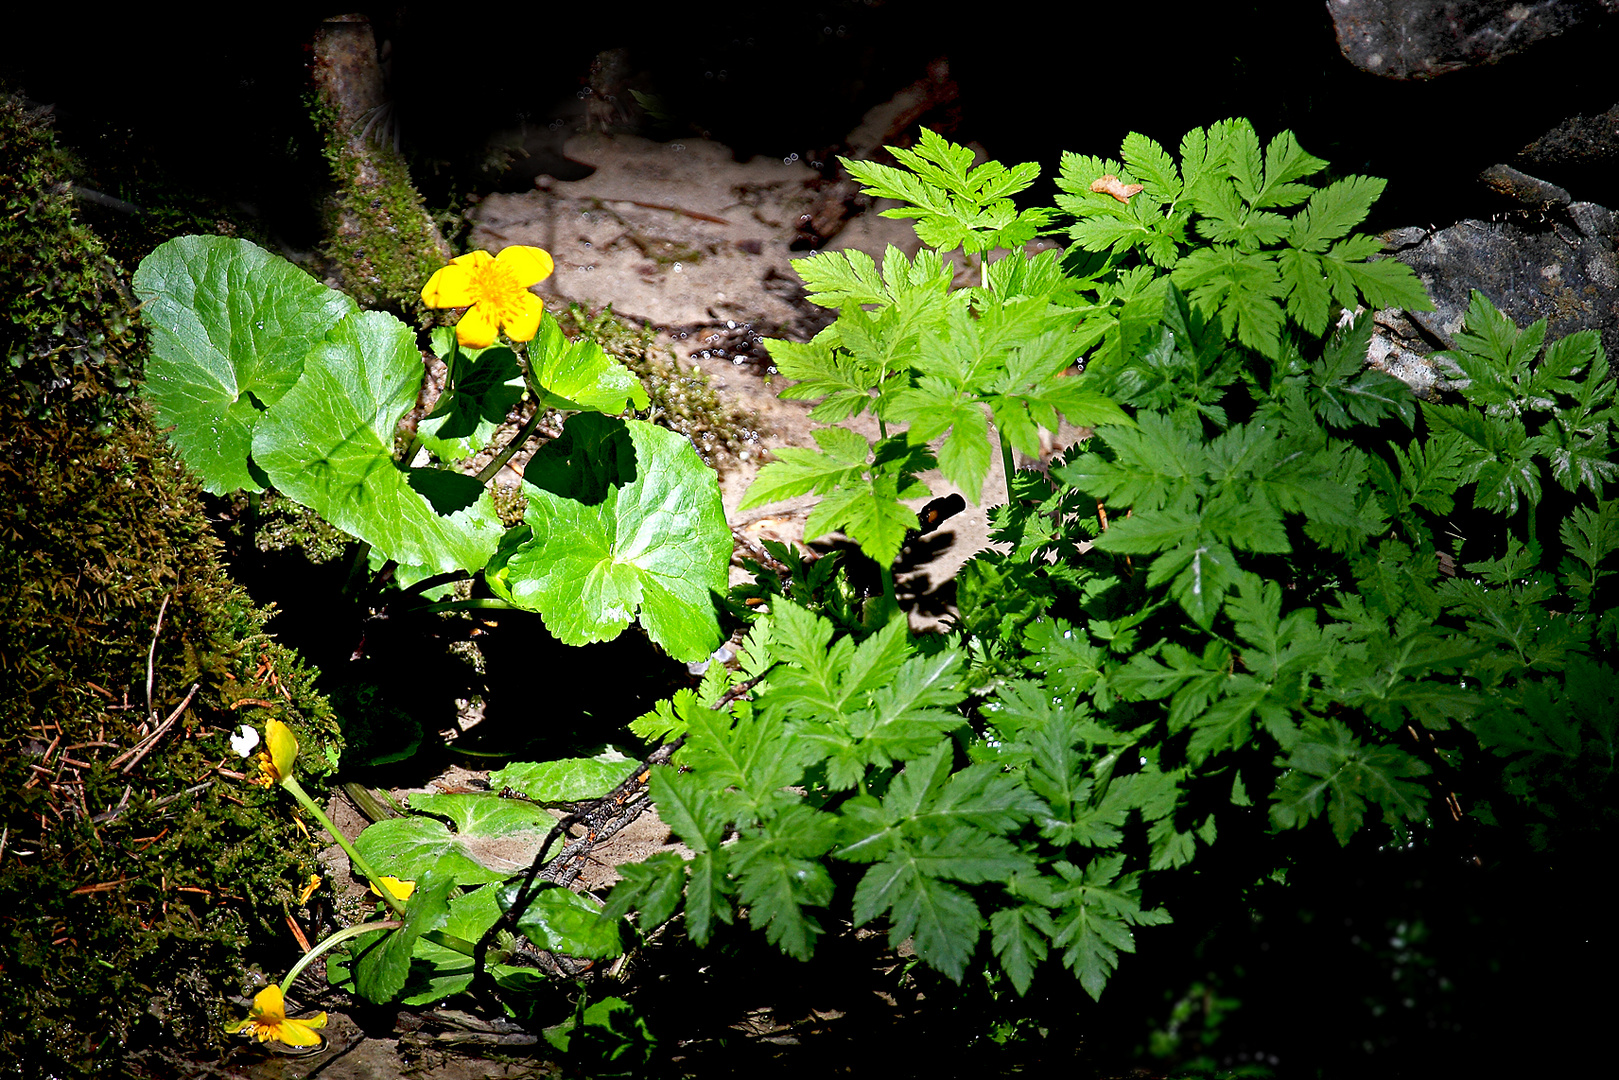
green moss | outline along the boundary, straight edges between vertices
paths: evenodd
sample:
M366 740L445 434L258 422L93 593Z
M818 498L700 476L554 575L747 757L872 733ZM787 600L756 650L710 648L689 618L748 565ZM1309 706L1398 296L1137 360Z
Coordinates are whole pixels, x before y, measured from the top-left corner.
M300 551L313 565L322 565L343 556L356 539L332 525L314 511L271 488L259 496L255 508L254 497L244 492L237 492L229 499L230 511L222 532L234 538L246 537L258 552Z
M652 402L646 418L688 437L704 461L722 472L727 460L746 460L757 452L759 417L722 397L710 384L707 374L698 367L682 368L671 352L658 343L656 332L613 314L609 306L593 316L575 304L557 317L564 331L571 336L587 336L639 376Z
M142 1046L198 1047L223 1040L219 1026L249 964L279 973L295 953L284 914L314 870L314 848L283 792L250 786L231 774L248 767L227 745L237 725L283 719L304 741L300 770L317 788L332 772L340 741L335 717L299 658L264 634L267 617L222 570L219 541L208 532L198 489L144 413L128 402L119 384L140 364L115 271L51 186L55 153L49 134L13 102L0 102L0 196L18 205L0 249L7 280L55 283L31 296L0 295L21 377L0 382L0 686L0 944L0 995L8 1014L0 1029L0 1074L75 1076L118 1068ZM72 379L69 393L28 378L54 362ZM176 718L139 758L130 753L171 715Z
M120 283L120 271L96 237L74 219L71 192L71 158L57 145L47 117L29 110L0 86L0 282L0 354L9 370L6 379L20 391L19 406L31 417L71 416L108 430L120 399L127 395L138 372L138 354L131 321L132 299Z

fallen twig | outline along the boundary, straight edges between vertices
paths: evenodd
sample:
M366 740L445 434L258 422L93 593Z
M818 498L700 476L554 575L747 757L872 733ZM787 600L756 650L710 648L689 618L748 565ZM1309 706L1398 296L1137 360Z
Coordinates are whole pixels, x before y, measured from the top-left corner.
M193 684L185 698L156 730L136 747L115 759L110 764L115 767L126 758L133 756L120 772L127 774L153 749L158 741L177 720L190 704L201 684Z
M153 714L152 701L154 682L154 664L156 644L161 631L162 622L169 601L172 596L172 592L164 596L155 623L151 643L149 647L147 666L146 691L147 712L150 718Z

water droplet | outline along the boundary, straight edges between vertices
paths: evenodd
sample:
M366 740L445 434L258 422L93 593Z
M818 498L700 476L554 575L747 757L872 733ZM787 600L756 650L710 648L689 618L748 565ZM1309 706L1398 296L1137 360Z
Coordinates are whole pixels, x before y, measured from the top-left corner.
M680 263L675 263L673 266L673 271L677 273L682 272L682 267Z

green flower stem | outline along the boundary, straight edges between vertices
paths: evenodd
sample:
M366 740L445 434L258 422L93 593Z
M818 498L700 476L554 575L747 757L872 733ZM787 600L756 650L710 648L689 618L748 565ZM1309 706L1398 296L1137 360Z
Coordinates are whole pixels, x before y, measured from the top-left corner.
M291 988L294 982L306 967L318 957L338 944L365 933L376 930L390 930L398 928L403 924L396 920L380 920L354 925L335 932L308 951L294 964L281 984L284 993Z
M1003 469L1007 490L1008 505L1013 502L1013 479L1016 471L1012 448L1008 436L1004 430L998 430L1002 459Z
M474 956L476 951L476 944L463 938L438 930L422 933L422 939L467 956Z
M506 445L474 478L481 484L488 483L522 446L526 443L537 427L546 410L537 401L535 411L526 424Z
M326 814L302 788L294 778L289 776L281 781L281 785L303 806L314 815L317 820L335 839L351 860L351 864L362 872L372 883L390 910L399 918L404 918L405 908L382 881L380 876L358 852L339 829L334 825Z
M518 610L514 605L497 598L474 598L475 599L449 601L430 605L418 610L423 613L476 609Z

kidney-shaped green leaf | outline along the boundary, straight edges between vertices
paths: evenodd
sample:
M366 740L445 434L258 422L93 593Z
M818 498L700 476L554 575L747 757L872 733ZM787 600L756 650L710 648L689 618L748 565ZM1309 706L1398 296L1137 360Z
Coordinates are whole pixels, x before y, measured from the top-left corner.
M542 762L512 763L489 776L490 789L498 791L508 787L538 802L572 802L603 796L626 779L639 766L637 761L615 751L608 751L595 757L560 759Z
M599 906L563 886L539 891L518 921L518 927L538 948L577 957L604 959L620 956L623 950L618 921L603 918ZM509 909L515 900L519 886L516 882L500 887L498 900L502 909Z
M358 851L377 871L405 880L418 880L434 867L463 886L499 881L528 868L536 847L558 820L543 808L520 800L502 799L492 794L411 795L412 815L380 821L366 828L355 843ZM448 817L450 826L432 817L427 814Z
M646 409L650 402L646 389L633 373L607 355L596 342L586 339L569 342L552 316L545 314L538 334L529 347L529 359L536 381L544 392L541 407L569 410L588 410L611 414L622 413L632 400L638 409Z
M321 514L331 524L371 544L376 551L403 564L430 568L435 572L481 569L497 546L503 529L489 494L470 477L435 469L399 470L392 457L394 431L400 418L414 403L425 371L411 330L385 312L363 312L347 316L307 355L302 378L260 422L253 443L253 456L279 490Z
M701 661L720 643L720 632L710 594L726 590L732 543L715 474L701 462L687 438L644 422L580 413L569 420L563 436L540 450L526 470L524 489L531 506L525 519L534 534L507 562L503 585L513 603L540 613L551 632L566 643L576 645L615 638L638 613L651 639L680 661Z
M437 328L432 335L434 352L449 366L449 382L432 413L421 421L416 430L424 446L442 461L455 462L481 451L524 394L523 376L514 351L503 345L484 349L460 349L453 328Z
M249 458L255 428L263 409L275 405L300 376L306 354L337 322L356 308L351 298L325 286L289 262L243 240L217 236L183 236L162 244L141 262L132 284L142 302L142 319L153 330L144 394L153 404L159 425L174 428L171 438L208 491L218 494L242 488L258 492L263 484L250 473Z

